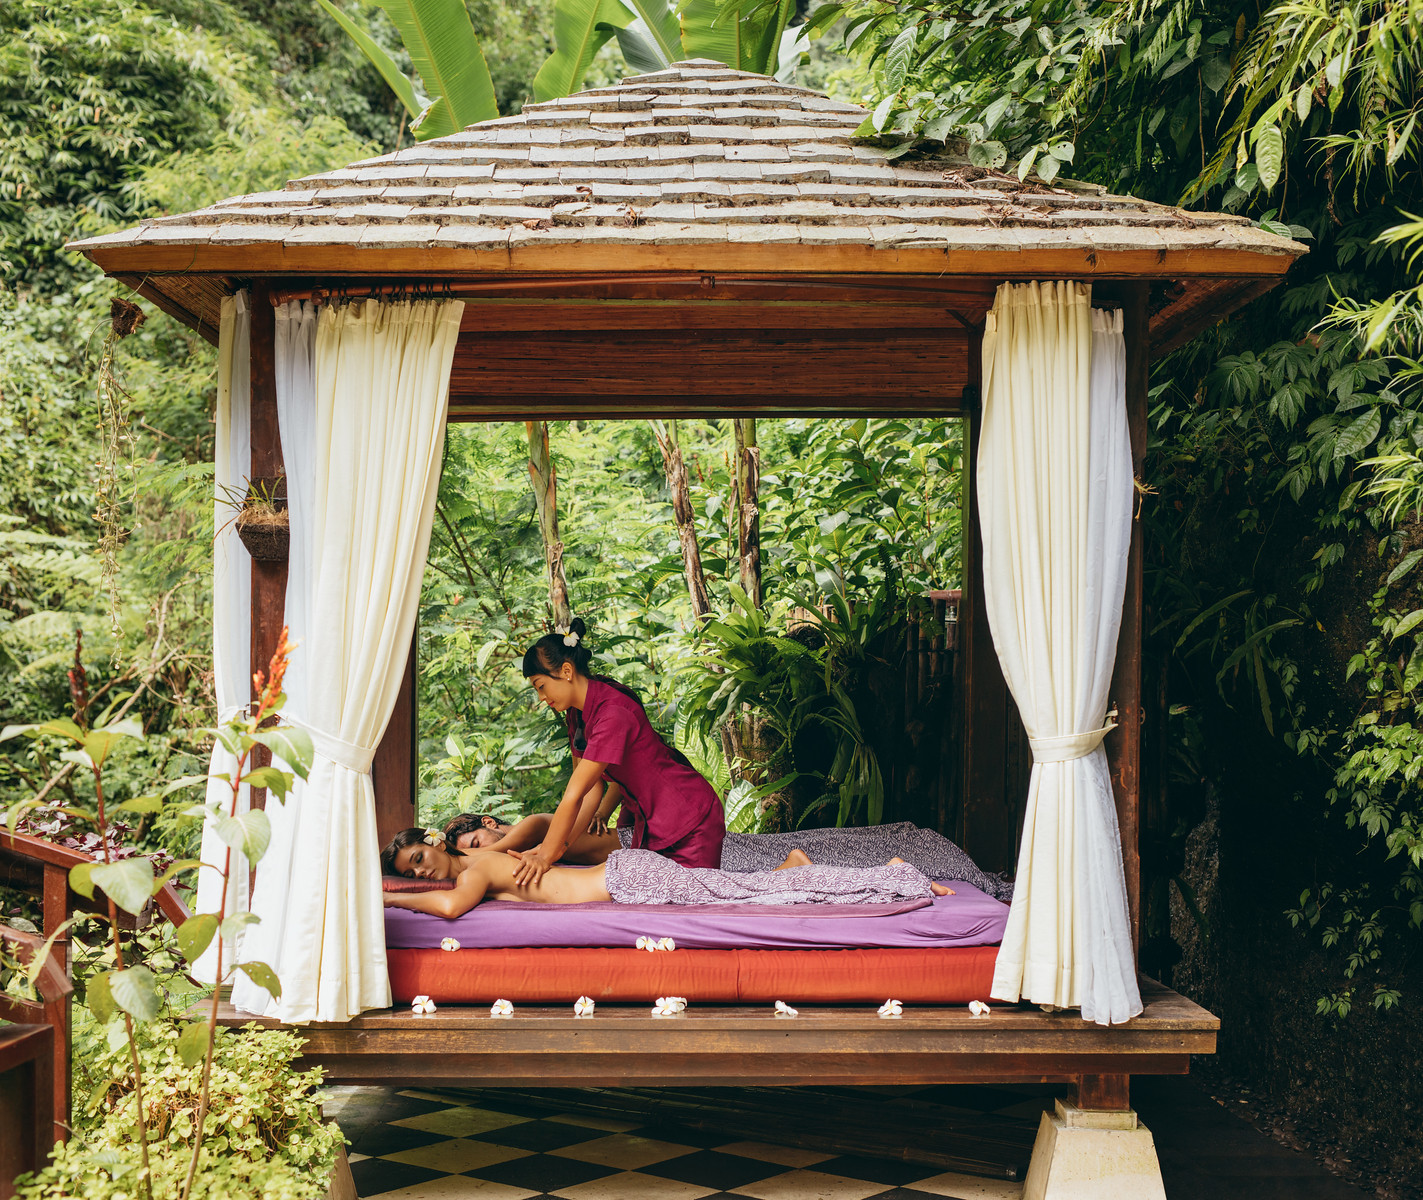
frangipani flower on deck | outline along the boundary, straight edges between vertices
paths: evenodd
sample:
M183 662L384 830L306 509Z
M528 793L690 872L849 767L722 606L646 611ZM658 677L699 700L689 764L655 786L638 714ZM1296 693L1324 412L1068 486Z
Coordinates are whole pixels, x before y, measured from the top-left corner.
M578 998L573 1007L575 1016L580 1017L592 1016L596 1007L593 999L585 995Z
M686 1008L686 1000L676 997L662 997L657 999L652 1010L652 1015L656 1017L669 1017L678 1015Z
M416 1015L425 1015L434 1013L437 1007L429 995L420 995L415 997L412 1003L412 1013Z
M781 1000L777 1000L774 1006L775 1016L795 1017L798 1016L798 1010L790 1006Z
M902 1016L903 1011L903 1007L900 1001L892 999L887 999L878 1009L878 1016L882 1018L898 1018Z
M968 1008L972 1016L977 1017L985 1017L989 1015L991 1011L989 1005L977 1000L969 1002Z
M444 937L441 942L441 949L444 951L458 951L460 948L460 944L454 937Z
M490 1017L503 1018L513 1017L514 1007L511 1002L506 999L498 999L491 1005L490 1012Z
M425 831L424 842L432 846L443 846L445 842L444 835L437 829L428 827Z

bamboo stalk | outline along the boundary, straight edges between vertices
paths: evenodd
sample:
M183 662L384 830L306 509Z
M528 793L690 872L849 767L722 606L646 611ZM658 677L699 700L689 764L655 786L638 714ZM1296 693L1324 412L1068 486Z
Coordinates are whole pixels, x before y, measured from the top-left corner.
M551 458L548 423L528 421L526 427L529 449L529 471L544 545L549 578L549 601L555 628L568 629L572 619L567 584L563 567L563 546L559 534L556 488L556 470Z
M734 421L736 442L736 482L738 545L741 586L756 607L762 606L762 581L759 534L759 482L760 464L755 418L739 418Z

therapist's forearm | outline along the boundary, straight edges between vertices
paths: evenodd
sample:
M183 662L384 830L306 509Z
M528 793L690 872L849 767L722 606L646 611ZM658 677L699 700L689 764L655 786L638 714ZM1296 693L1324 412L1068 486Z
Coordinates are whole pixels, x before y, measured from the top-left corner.
M572 775L556 810L539 851L550 863L558 861L571 841L587 795L601 779L604 765L583 759L576 764Z

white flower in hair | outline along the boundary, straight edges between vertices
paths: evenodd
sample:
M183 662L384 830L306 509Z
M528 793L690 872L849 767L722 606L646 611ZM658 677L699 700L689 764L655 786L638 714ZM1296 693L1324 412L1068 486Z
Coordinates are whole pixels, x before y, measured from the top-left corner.
M881 1005L877 1011L880 1018L897 1018L902 1016L903 1007L900 1001L892 999L888 999L885 1003Z
M573 1007L575 1016L578 1017L587 1017L593 1015L595 1008L595 1001L586 995L578 998Z
M972 1016L977 1017L987 1017L990 1013L990 1007L986 1003L976 1000L969 1002L968 1008Z
M774 1006L775 1016L794 1017L798 1016L798 1010L790 1006L781 1000L777 1000Z
M506 999L498 999L491 1005L490 1012L490 1017L505 1018L513 1017L514 1007L511 1002Z
M571 648L577 647L580 641L580 635L575 631L569 631L563 634L562 640L564 645Z
M420 995L415 997L412 1003L412 1013L415 1015L425 1015L434 1013L436 1010L436 1006L432 999L427 995Z
M441 942L441 949L445 951L458 951L460 948L460 944L454 937L444 937Z
M442 833L438 829L432 828L427 828L424 832L424 842L432 846L443 846L445 843L445 839Z

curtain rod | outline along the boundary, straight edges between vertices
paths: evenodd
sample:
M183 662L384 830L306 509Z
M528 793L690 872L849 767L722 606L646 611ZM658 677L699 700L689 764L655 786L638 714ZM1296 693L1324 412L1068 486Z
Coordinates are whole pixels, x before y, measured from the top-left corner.
M433 299L478 296L493 290L539 292L580 286L653 284L696 285L709 292L722 287L749 286L777 286L792 290L833 288L856 291L930 294L947 299L956 294L947 289L868 280L785 278L768 275L701 273L621 273L543 278L496 278L476 280L424 280L379 284L326 285L301 289L272 289L268 296L273 307L287 301L310 301L317 303L346 299L370 299L392 296Z

